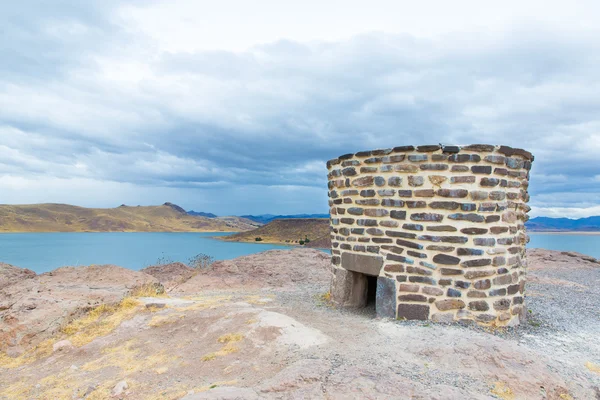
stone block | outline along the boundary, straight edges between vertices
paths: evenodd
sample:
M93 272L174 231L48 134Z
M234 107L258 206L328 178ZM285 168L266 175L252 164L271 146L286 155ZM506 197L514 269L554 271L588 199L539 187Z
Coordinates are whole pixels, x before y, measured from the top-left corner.
M396 309L397 305L396 300L396 284L395 280L384 277L378 277L377 281L376 298L376 313L379 318L396 318Z
M358 272L364 274L375 276L379 276L381 268L383 265L383 258L380 256L371 255L355 254L346 252L342 254L342 267L350 271Z
M429 320L430 307L429 305L415 304L399 304L398 306L397 319L416 320Z
M440 300L435 302L436 307L441 311L456 310L465 308L465 304L464 301L457 299L447 299L443 300Z
M337 305L343 307L357 308L366 306L368 282L366 275L344 269L334 268L331 288L332 302Z

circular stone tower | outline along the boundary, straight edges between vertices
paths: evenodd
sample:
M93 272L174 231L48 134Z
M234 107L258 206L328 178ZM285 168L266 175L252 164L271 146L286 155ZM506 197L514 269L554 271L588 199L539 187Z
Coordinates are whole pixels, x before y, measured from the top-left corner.
M362 307L371 299L375 302L378 316L414 320L431 320L439 322L475 321L481 324L516 325L526 315L523 296L526 270L525 246L528 241L524 224L527 220L528 182L533 156L525 150L507 147L480 144L465 146L406 146L344 155L327 163L331 228L333 275L331 292L333 302L341 306Z

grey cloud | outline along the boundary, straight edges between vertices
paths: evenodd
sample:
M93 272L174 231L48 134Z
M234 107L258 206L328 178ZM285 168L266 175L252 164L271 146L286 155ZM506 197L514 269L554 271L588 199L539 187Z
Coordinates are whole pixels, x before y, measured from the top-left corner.
M244 196L263 201L265 213L274 201L265 187L293 186L316 193L325 194L325 161L344 153L405 144L490 142L526 148L536 154L531 185L533 205L546 208L597 205L600 191L594 177L600 174L596 156L600 148L600 109L598 41L587 33L564 33L543 29L520 28L509 34L482 35L478 33L453 35L433 41L408 36L370 33L339 42L301 43L282 41L256 47L240 53L221 51L185 53L161 53L150 39L119 23L116 3L82 3L72 10L65 1L50 10L40 2L33 10L10 4L4 18L0 49L10 60L0 65L0 174L34 177L78 178L134 185L163 187L197 195L198 190L226 193L230 184L245 186ZM290 211L324 211L326 202L323 195L304 198L302 207L289 198ZM227 212L245 213L243 204L216 204ZM30 12L28 21L18 16ZM69 29L82 33L69 36ZM190 199L189 208L199 205ZM251 189L262 190L249 196Z

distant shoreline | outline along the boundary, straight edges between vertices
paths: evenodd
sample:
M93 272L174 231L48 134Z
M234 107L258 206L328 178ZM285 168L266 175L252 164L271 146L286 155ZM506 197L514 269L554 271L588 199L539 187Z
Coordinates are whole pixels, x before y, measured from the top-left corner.
M241 231L225 231L211 230L203 231L195 230L193 231L0 231L0 234L37 234L41 233L45 234L54 233L104 233L222 233L233 234L243 232Z
M29 234L52 233L130 233L221 233L234 234L246 231L226 231L210 230L202 231L196 230L194 231L0 231L0 235L5 234ZM560 235L575 235L600 236L600 231L535 231L527 230L528 235L529 234ZM262 243L269 244L279 244L291 246L299 246L299 243L289 243L278 241L265 240L256 242L249 240L225 240L231 242L250 243L254 243L258 244ZM217 238L223 238L223 236L218 236Z
M558 235L592 235L590 236L600 235L600 231L529 231L528 229L527 233L530 234L537 234Z

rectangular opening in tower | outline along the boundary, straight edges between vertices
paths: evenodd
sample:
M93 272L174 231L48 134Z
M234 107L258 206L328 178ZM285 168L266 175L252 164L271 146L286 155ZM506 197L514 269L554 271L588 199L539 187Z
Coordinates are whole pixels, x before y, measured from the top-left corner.
M366 302L365 306L368 307L375 307L377 290L377 276L365 275L367 279L367 285Z

